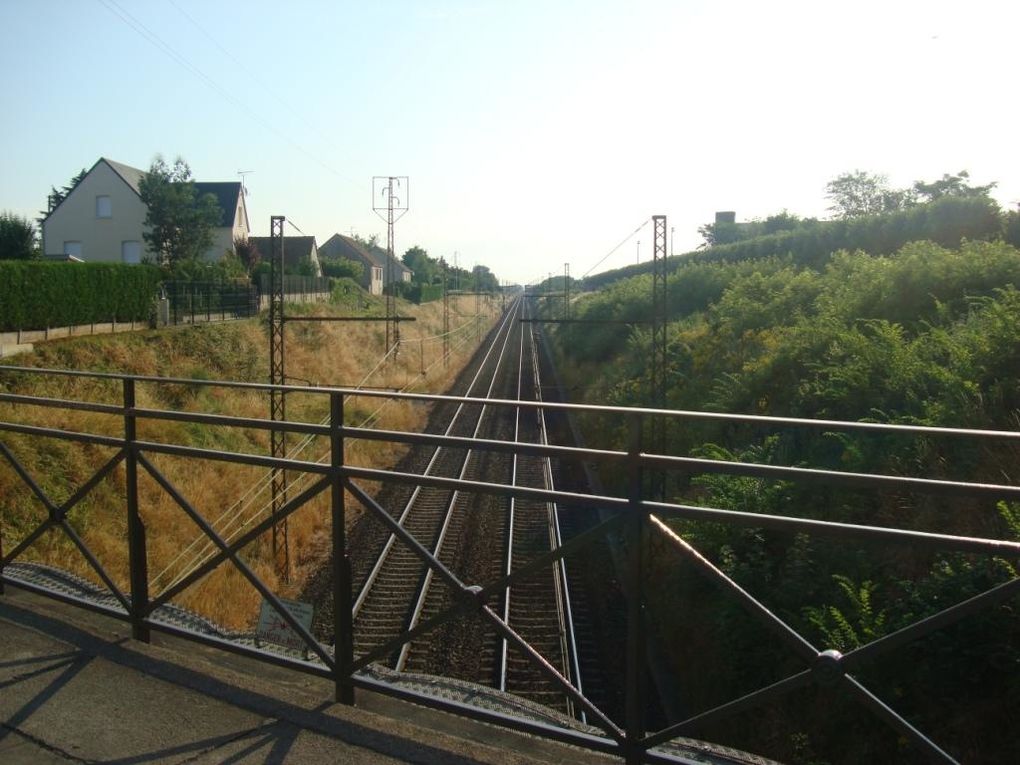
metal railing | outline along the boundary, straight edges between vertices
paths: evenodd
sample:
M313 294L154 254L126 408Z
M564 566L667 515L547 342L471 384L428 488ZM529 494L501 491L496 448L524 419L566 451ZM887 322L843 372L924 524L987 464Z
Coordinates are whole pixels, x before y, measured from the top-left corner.
M809 686L838 690L864 707L934 762L954 762L954 758L851 674L876 658L1020 594L1020 578L1013 578L845 653L815 645L759 601L687 541L672 522L697 521L806 534L847 544L879 542L946 551L1020 559L1020 542L655 501L644 497L647 473L660 469L686 475L705 473L1012 502L1020 501L1020 486L862 473L651 454L644 452L643 423L650 416L685 422L712 420L757 427L990 440L1020 446L1020 432L940 428L545 403L286 386L278 389L320 398L330 417L322 424L139 407L135 389L142 384L244 390L269 394L269 385L0 367L0 454L46 511L46 520L14 541L6 524L0 537L0 585L14 585L129 621L134 638L147 641L153 629L334 680L337 700L353 704L355 688L366 689L625 758L628 763L688 761L660 747L673 739ZM646 730L646 598L647 542L653 538L715 582L784 643L801 665L797 671L767 686L653 731ZM274 519L264 518L228 544L156 465L160 454L305 473L313 477L312 483L288 500L276 518L290 516L321 493L328 497L333 553L334 645L323 644L297 620L242 556L244 549L270 529ZM549 567L606 535L622 538L627 614L625 718L620 725L582 694L488 605L521 579ZM592 527L519 569L480 585L462 580L380 506L363 486L365 481L398 483L537 500L599 514ZM530 660L570 698L592 727L562 726L431 696L382 679L369 670L373 662L399 646L459 617L473 613ZM452 606L364 656L354 656L351 567L347 539L348 493L410 549L455 593ZM349 401L358 396L430 403L452 401L545 412L554 410L622 418L630 434L627 449L602 449L475 439L351 426L344 421ZM345 459L346 446L354 440L477 449L607 465L629 477L620 493L593 494L504 485L350 465ZM229 561L306 645L310 660L242 644L169 623L159 617L159 610L211 571ZM160 593L149 592L147 540L140 507L139 475L149 476L219 549L216 555ZM260 454L202 448L139 438L140 423L174 422L318 436L330 443L328 462L275 458ZM67 516L123 463L130 587L119 587ZM16 577L10 569L43 534L52 529L62 530L112 596L114 606L51 590ZM116 452L61 503L51 498L16 455L10 440L15 438L57 439L112 448ZM57 378L104 380L121 388L119 403L64 399L17 392ZM119 434L85 432L31 423L31 413L49 409L78 411L111 417L120 422Z

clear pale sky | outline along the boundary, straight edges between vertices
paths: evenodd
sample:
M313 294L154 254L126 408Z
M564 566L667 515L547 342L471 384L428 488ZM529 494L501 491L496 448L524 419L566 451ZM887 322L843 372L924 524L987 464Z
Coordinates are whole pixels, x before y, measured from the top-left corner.
M372 208L372 175L410 176L410 210L395 228L397 253L416 243L465 267L484 263L501 279L523 282L562 272L564 262L579 277L651 214L667 214L677 253L698 245L697 227L719 210L735 210L741 220L786 210L802 215L826 216L825 183L853 168L886 174L894 187L967 169L974 183L999 182L994 195L1005 207L1020 203L1016 37L1020 24L1020 2L870 2L501 1L309 2L154 0L0 0L0 56L5 106L0 124L0 209L36 218L50 190L102 156L145 169L156 154L185 157L198 181L236 180L245 169L254 233L268 235L270 214L282 214L321 242L335 232L385 233ZM599 269L621 266L651 256L648 226Z

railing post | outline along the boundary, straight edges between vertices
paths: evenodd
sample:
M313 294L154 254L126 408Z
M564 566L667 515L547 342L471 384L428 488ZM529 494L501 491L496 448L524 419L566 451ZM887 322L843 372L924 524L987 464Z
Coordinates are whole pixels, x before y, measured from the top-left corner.
M350 705L354 704L354 687L351 681L351 667L353 663L353 605L351 564L346 542L346 496L343 477L344 453L344 440L341 432L344 422L344 394L334 391L330 394L331 444L331 505L334 617L335 696L338 702Z
M645 643L643 587L644 583L645 509L643 505L643 472L640 459L643 423L641 415L631 415L629 421L628 470L630 475L628 521L626 525L627 565L627 594L628 614L625 705L626 765L637 765L643 761L644 749L639 742L644 737L645 709L645 666L646 648Z
M0 596L5 594L3 579L3 572L4 568L3 561L4 557L3 552L3 517L0 515Z
M150 639L149 628L144 624L148 607L148 579L145 528L139 512L137 474L136 417L134 413L135 401L135 379L125 377L123 385L126 482L127 520L128 531L132 634L133 638L147 643Z

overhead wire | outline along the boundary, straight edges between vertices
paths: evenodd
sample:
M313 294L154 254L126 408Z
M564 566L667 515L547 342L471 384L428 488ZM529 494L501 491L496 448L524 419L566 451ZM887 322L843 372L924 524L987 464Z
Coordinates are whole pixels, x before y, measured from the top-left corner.
M228 544L254 522L265 515L273 505L271 499L250 512L258 497L270 487L273 473L271 471L250 485L247 491L213 520L210 524ZM186 556L191 556L190 562L162 589L173 587L200 566L214 554L213 543L204 535L200 535L177 554L152 580L154 587ZM387 360L396 353L402 342L393 345L355 387L359 391ZM358 427L366 427L378 419L384 409L392 404L393 400L384 400L374 411L362 418ZM307 435L289 451L289 457L293 458L303 453L315 440L315 435ZM304 475L290 484L293 490L298 491L311 481L311 476ZM420 377L404 385L398 392L410 392L421 383ZM455 352L472 339L466 334L454 347ZM426 374L444 360L441 356L425 368ZM458 327L457 332L478 322L477 316ZM330 457L328 451L315 461L322 464ZM330 420L328 415L317 424L324 425ZM408 340L407 343L417 343L419 340Z
M242 61L219 42L205 27L174 0L169 0L170 4L182 15L227 58L240 70L257 83L291 115L295 116L303 123L306 128L315 132L329 144L332 140L321 128L310 121L304 115L305 110L295 108L280 96L277 89L272 87Z
M210 89L245 112L254 120L312 161L337 177L350 182L355 182L334 168L321 158L268 122L259 114L210 77L156 34L115 0L96 0L102 5L152 45L199 79Z
M586 277L597 268L639 232L652 220L648 218L629 234L597 262L582 275L582 279Z

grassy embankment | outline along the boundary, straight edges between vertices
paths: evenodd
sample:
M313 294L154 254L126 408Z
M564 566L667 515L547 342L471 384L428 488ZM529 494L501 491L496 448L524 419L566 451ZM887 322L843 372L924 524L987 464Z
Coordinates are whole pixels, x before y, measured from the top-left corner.
M496 310L484 309L481 330L476 332L473 297L451 301L451 361L447 369L442 362L442 304L399 305L399 314L416 316L415 323L401 323L402 349L397 358L383 364L384 323L291 323L287 327L286 366L288 376L322 385L381 387L437 393L445 391L478 343ZM209 380L268 381L268 339L265 315L261 319L56 341L38 345L34 352L5 359L5 364ZM265 514L269 499L267 470L221 462L156 455L150 460L226 539L235 536ZM145 470L138 471L141 511L147 530L151 595L157 593L212 552L211 544L202 542L199 528ZM69 513L69 522L120 587L128 589L128 557L126 541L125 469L122 463ZM273 563L268 532L248 546L241 557L273 590L284 596L297 594L305 578L328 554L329 515L327 491L288 519L292 572L286 583ZM3 441L54 502L63 502L115 453L112 448L4 434ZM184 591L173 601L231 628L246 628L257 612L261 597L234 566L226 563ZM268 396L262 392L182 385L139 383L136 403L143 408L187 410L255 418L268 418ZM249 453L268 454L268 432L165 421L142 421L137 432L140 439ZM115 404L122 403L121 385L116 381L0 375L0 390ZM6 461L0 459L3 549L8 552L47 515ZM84 432L122 436L122 418L103 414L0 404L0 418ZM360 424L372 415L380 428L420 429L429 411L422 404L385 403L378 398L353 398L346 407L347 424ZM68 537L60 531L49 531L20 557L70 570L96 583L100 581ZM347 445L346 461L379 467L395 464L403 451L374 441ZM329 414L327 397L313 393L288 396L287 419L319 423ZM295 435L289 439L288 456L313 461L328 453L328 443L319 437L305 444ZM318 305L287 307L290 313L351 315L353 306ZM381 306L362 299L356 309L367 315L381 315ZM352 499L349 522L362 510ZM300 487L301 475L290 477Z
M679 262L670 274L666 404L675 409L1014 431L1020 421L1020 250L1001 241L966 241L950 248L917 241L882 257L861 251L756 258ZM1020 575L1015 557L953 553L917 545L873 544L757 528L673 520L671 528L816 647L848 652ZM853 675L965 763L1015 761L1015 731L1020 700L1020 621L1016 597L855 669ZM648 617L681 692L674 701L679 715L692 715L767 685L803 668L803 664L731 595L700 576L668 544L649 549ZM1017 445L1007 440L855 433L689 421L668 430L667 453L734 461L1016 485ZM667 485L669 500L730 510L1020 541L1020 504L901 490L865 490L826 484L716 475L674 476ZM695 733L792 763L920 762L918 751L839 689L810 688ZM649 330L614 324L596 333L580 325L563 325L549 335L574 400L635 406L648 402ZM651 277L639 275L579 299L574 314L581 319L634 319L650 314ZM627 432L588 421L581 424L591 444L626 449ZM608 484L625 488L628 475L602 475Z

